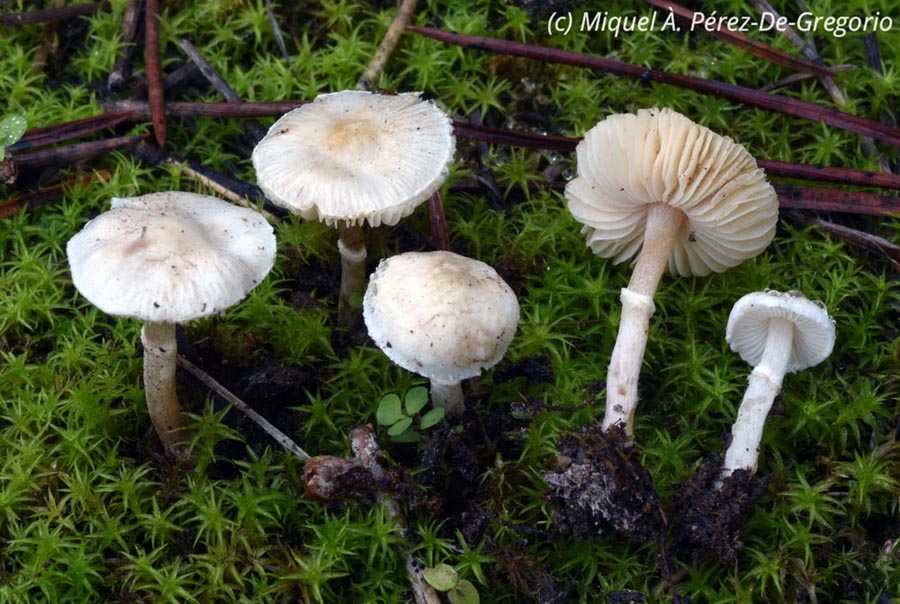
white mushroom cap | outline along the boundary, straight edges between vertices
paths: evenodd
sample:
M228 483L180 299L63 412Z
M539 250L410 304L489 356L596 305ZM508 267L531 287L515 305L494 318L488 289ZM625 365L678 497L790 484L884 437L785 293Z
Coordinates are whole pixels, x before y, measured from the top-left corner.
M363 316L370 336L392 361L403 368L434 380L457 381L475 376L496 364L503 356L517 329L519 308L515 294L494 269L482 262L445 251L404 253L382 260L371 277L363 302Z
M331 225L342 221L348 225L394 225L434 193L447 178L455 147L451 121L434 103L421 100L419 92L390 95L348 90L319 96L313 101L287 113L274 124L253 151L252 157L259 185L271 201L306 219L317 219Z
M91 302L106 313L157 322L182 322L207 316L225 309L239 301L262 280L273 266L276 244L272 228L259 213L204 195L173 191L128 198L113 198L110 210L96 217L68 242L67 250L74 286Z
M786 371L795 372L818 364L830 355L835 341L835 324L822 303L808 300L801 292L789 292L766 291L747 294L737 301L731 311L726 329L726 341L751 367L758 365L765 350L769 321L773 319L783 319L793 324L793 336L792 347Z
M588 244L596 255L621 262L634 256L642 246L647 207L655 203L663 203L681 210L687 217L677 237L668 261L668 271L684 276L721 272L764 250L774 235L778 211L777 195L750 154L732 139L717 134L670 109L643 109L634 114L612 115L589 130L577 148L578 176L565 187L568 206L575 218L583 224Z

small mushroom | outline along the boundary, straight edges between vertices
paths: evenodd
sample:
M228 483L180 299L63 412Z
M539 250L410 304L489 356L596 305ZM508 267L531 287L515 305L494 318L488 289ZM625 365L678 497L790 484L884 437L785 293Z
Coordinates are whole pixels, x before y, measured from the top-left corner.
M671 109L638 110L637 114L612 115L589 130L577 148L577 177L568 183L566 190L568 208L581 224L593 253L618 263L637 255L629 285L621 291L622 310L618 334L608 369L606 410L603 422L604 429L621 422L630 438L637 401L637 385L647 340L650 319L654 311L653 297L665 269L683 276L720 272L762 252L774 236L778 210L777 196L752 157L742 146L701 126Z
M732 308L726 328L726 339L732 349L754 368L732 429L732 438L723 462L722 479L741 469L747 470L751 475L755 473L764 423L776 396L780 391L785 373L798 371L819 364L831 354L835 340L835 324L822 303L810 301L799 292L766 291L748 294L740 299Z
M110 210L96 217L68 242L67 251L74 285L85 298L108 314L144 320L141 336L144 352L144 383L150 417L168 454L184 456L189 432L184 429L186 419L177 400L175 376L176 354L175 324L218 313L238 302L266 276L274 263L275 239L272 227L256 212L205 195L172 191L129 198L113 198Z
M348 90L319 96L314 101L289 112L277 120L253 151L252 157L259 185L272 202L308 220L316 219L338 227L342 270L339 310L340 324L350 326L358 315L351 310L351 297L365 290L365 262L367 254L362 226L394 225L437 191L448 175L455 148L451 120L434 103L421 100L419 92L390 95Z
M381 261L371 278L363 302L363 317L370 336L379 348L397 365L430 379L433 405L446 409L447 414L458 414L464 411L461 380L476 376L500 361L516 331L519 317L519 305L514 293L493 268L482 262L445 251L403 253Z

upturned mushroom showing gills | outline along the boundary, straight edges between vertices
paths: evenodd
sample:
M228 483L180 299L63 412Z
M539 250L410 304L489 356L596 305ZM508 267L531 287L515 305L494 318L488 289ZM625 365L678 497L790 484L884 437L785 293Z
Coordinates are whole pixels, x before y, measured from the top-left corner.
M218 313L238 302L264 278L273 266L276 246L272 227L256 212L204 195L172 191L129 198L113 198L110 210L96 217L68 242L67 252L74 285L85 298L108 314L144 320L141 336L144 352L144 383L149 414L168 454L181 456L187 453L185 442L190 436L176 393L176 323L192 320Z
M650 319L655 309L653 298L665 268L682 276L705 275L726 270L763 251L774 235L778 212L777 195L750 154L739 144L706 128L669 109L643 109L634 114L612 115L589 130L577 148L577 177L566 185L567 207L582 226L593 253L620 263L637 255L629 285L621 290L622 310L617 338L608 369L604 429L618 423L623 424L629 439L632 435L639 374L645 352Z
M517 329L519 314L519 305L515 294L494 269L482 262L446 251L404 253L382 260L370 280L363 302L363 317L370 336L379 348L397 365L430 379L432 403L437 407L443 407L449 415L463 413L464 407L461 380L476 376L502 359Z
M253 151L252 158L259 185L272 202L308 220L316 219L338 227L342 272L338 309L341 324L348 327L359 315L351 310L351 297L364 292L366 250L363 226L395 225L438 190L448 176L455 148L451 120L434 103L421 100L419 92L388 95L350 90L317 96L314 101L289 112L277 120Z
M760 444L765 420L776 396L780 391L785 373L794 372L819 364L831 354L835 340L835 324L822 303L809 300L799 292L766 291L747 294L733 306L726 328L726 339L732 349L754 368L732 429L732 438L723 462L722 479L741 469L747 470L751 475L756 472Z

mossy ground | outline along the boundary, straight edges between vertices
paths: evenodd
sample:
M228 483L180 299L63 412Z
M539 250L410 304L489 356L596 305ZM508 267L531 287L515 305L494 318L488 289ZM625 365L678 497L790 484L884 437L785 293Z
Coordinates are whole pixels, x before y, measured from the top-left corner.
M302 465L185 376L182 402L199 423L193 465L176 465L161 456L143 403L137 322L105 316L74 291L68 273L64 244L87 220L108 208L109 198L172 189L203 190L173 167L147 167L117 152L89 165L64 167L64 173L107 167L112 178L72 189L62 201L0 220L0 602L401 602L410 598L397 531L381 505L325 505L302 497ZM710 453L721 451L749 372L723 340L730 304L753 289L796 289L825 302L837 322L838 340L832 357L816 368L788 377L765 431L759 473L772 478L744 527L744 548L727 568L710 559L672 561L676 590L696 602L900 602L900 471L896 270L883 259L784 216L766 253L728 272L701 279L665 278L658 294L640 389L636 439L664 504ZM466 386L472 410L461 431L436 429L430 450L382 441L395 460L409 462L436 503L409 511L415 554L427 565L446 562L478 586L483 602L613 602L644 595L651 602L671 602L673 593L661 583L654 544L636 546L612 535L584 541L554 533L542 473L553 468L558 438L601 417L603 394L597 393L616 334L619 291L630 270L591 255L559 191L528 189L548 167L571 174L573 156L480 145L462 138L444 199L454 250L495 265L520 294L521 324L504 366L543 357L550 379L493 379L505 366ZM350 343L335 331L335 294L326 275L336 267L335 232L317 224L285 218L276 228L281 249L273 273L242 303L220 316L184 326L185 336L215 376L243 395L313 454L349 455L348 430L371 421L384 393L405 391L422 380L394 367L370 342ZM756 157L877 170L854 134L674 88L578 69L463 50L407 34L377 84L387 90L423 90L459 119L578 136L609 113L668 105L745 144ZM393 15L393 2L286 3L275 11L287 38L290 67L279 53L262 1L165 2L162 25L166 69L183 60L175 43L186 36L246 101L299 99L354 86ZM761 88L789 72L701 33L576 33L546 37L546 20L499 0L420 2L415 23L591 52L646 66ZM60 24L58 46L41 76L30 73L42 26L4 27L0 36L0 114L20 112L33 128L98 114L106 77L113 66L123 0L112 0L112 11ZM868 68L860 36L816 35L825 62L857 66L838 77L852 114L894 120L900 84L900 15L890 2L811 0L808 10L823 15L881 14L894 16L894 30L880 34L884 75ZM170 149L214 169L255 180L248 156L237 151L241 120L198 119L170 121ZM424 207L396 228L375 230L371 257L432 246ZM896 219L842 217L839 221L900 243ZM786 95L834 106L818 81L806 79L779 90ZM751 14L745 2L721 0L702 4L721 15ZM499 195L458 189L475 175L495 179ZM652 10L640 2L603 3L611 15L642 14ZM215 92L195 83L179 99L220 100ZM16 0L0 4L4 12L44 7ZM780 48L791 49L781 36L757 35ZM896 168L897 151L877 145ZM796 14L792 3L777 3L788 14ZM18 191L5 185L0 199Z

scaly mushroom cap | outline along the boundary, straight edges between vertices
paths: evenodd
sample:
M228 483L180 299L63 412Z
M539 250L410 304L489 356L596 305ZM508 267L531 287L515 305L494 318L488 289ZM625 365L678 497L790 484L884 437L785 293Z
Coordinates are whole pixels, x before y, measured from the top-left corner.
M363 302L363 315L369 334L381 350L396 364L408 370L431 379L456 381L473 377L496 364L503 356L516 331L519 314L519 306L515 294L493 268L482 262L445 251L404 253L382 260L371 277Z
M341 222L351 225L394 225L437 190L447 177L455 148L451 121L434 103L420 100L418 92L387 95L361 91L343 91L318 96L314 101L289 112L277 120L254 150L252 156L259 186L273 202L306 219L317 219L331 225Z
M634 256L642 245L647 209L653 203L665 203L682 211L687 218L678 236L668 261L668 271L684 276L721 272L764 250L774 235L778 211L777 196L752 157L742 146L697 124L671 109L643 109L634 114L612 115L589 130L577 148L577 177L566 186L567 205L575 218L583 224L588 244L596 255L621 262Z
M768 322L775 318L787 320L794 325L792 349L786 372L795 372L818 364L830 355L835 342L835 324L822 303L808 300L801 292L784 292L769 291L746 294L734 304L726 328L726 340L734 351L740 355L750 366L759 365L765 348L768 331Z
M110 210L96 217L68 242L67 251L74 285L83 296L106 313L157 322L182 322L207 316L225 309L239 301L262 280L273 266L276 246L273 229L259 213L204 195L173 191L128 198L113 198Z

